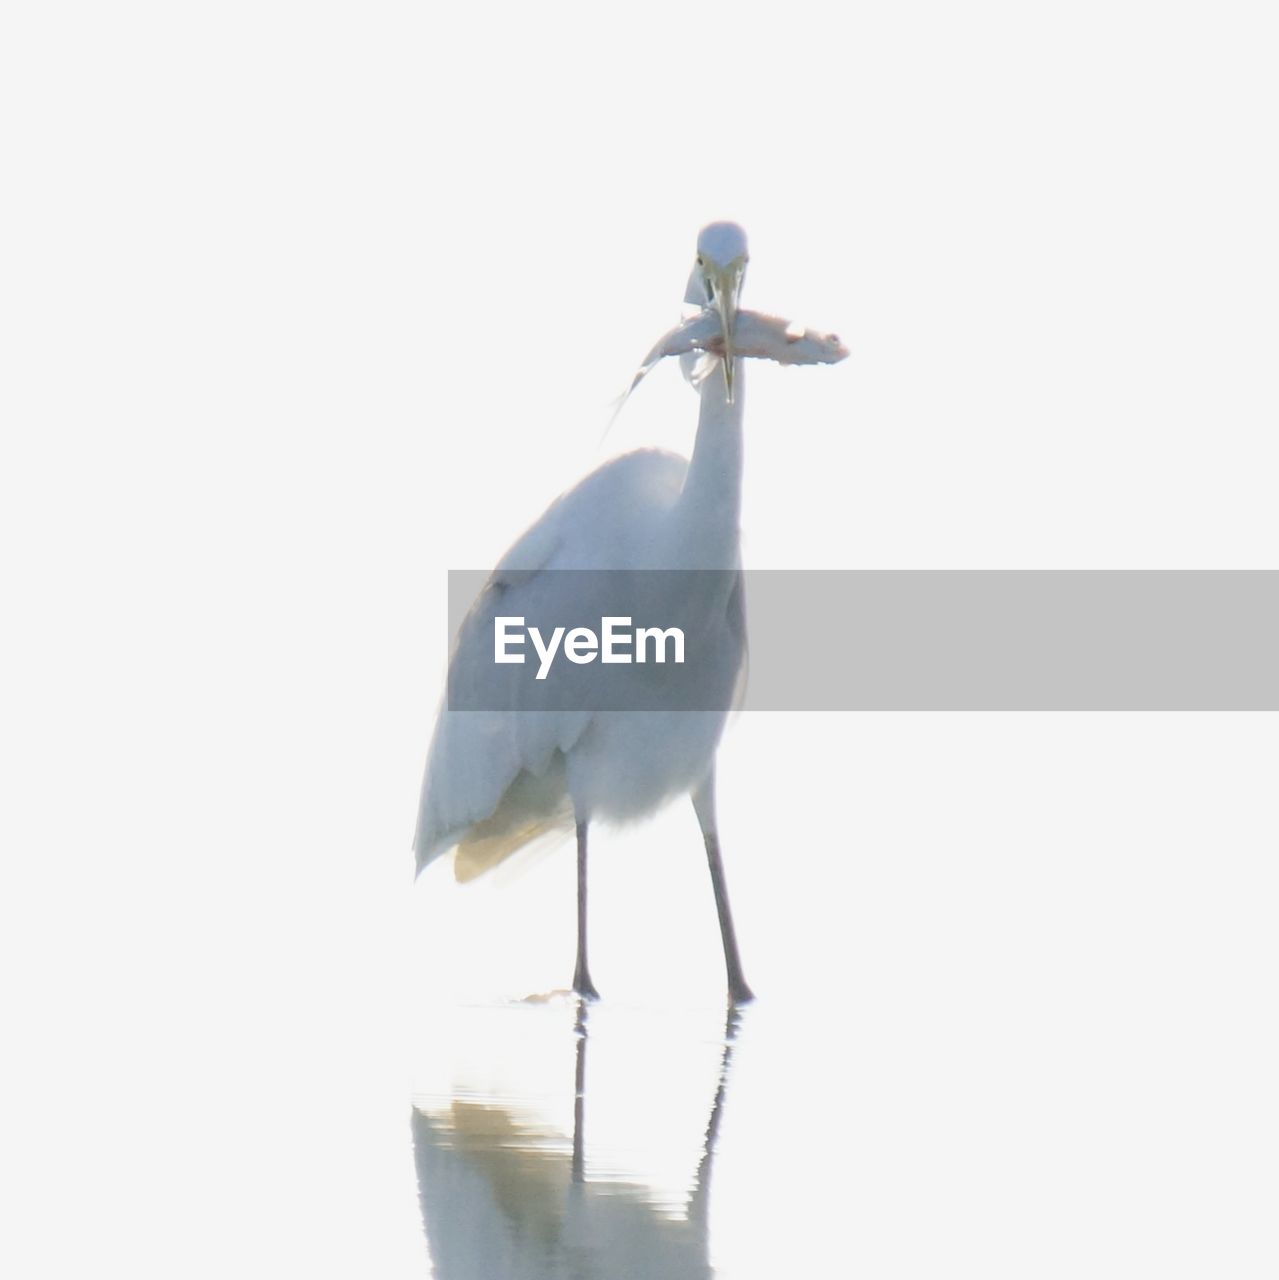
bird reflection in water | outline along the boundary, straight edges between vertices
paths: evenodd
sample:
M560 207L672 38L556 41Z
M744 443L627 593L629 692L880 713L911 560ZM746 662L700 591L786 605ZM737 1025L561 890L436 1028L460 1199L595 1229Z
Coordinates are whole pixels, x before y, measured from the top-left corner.
M589 1177L585 1149L589 1116L588 1095L589 1005L579 1000L573 1032L575 1036L573 1132L569 1150L561 1132L516 1118L514 1103L470 1100L456 1095L441 1106L414 1110L412 1127L421 1210L438 1280L585 1280L589 1277L625 1277L683 1280L710 1277L708 1225L709 1183L734 1047L744 1011L735 1007L728 1012L715 1089L701 1141L695 1177L681 1211L662 1204L641 1182Z

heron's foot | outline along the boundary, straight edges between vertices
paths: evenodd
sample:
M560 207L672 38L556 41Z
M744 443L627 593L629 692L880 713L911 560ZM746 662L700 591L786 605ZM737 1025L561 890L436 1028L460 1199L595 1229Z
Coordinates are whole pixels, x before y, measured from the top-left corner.
M599 994L591 980L588 972L580 968L575 973L573 983L573 991L584 1000L596 1001L600 999Z
M755 999L755 995L744 979L739 977L729 983L728 994L728 1003L734 1007L750 1003Z
M570 989L558 988L546 992L532 993L522 998L515 1003L530 1005L569 1004L578 998L577 993Z

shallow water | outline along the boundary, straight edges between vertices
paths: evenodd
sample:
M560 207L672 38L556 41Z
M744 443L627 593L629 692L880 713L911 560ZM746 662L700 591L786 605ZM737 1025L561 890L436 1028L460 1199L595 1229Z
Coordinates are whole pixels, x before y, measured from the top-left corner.
M1272 1225L1279 1140L1275 827L1266 779L1274 762L1274 726L1259 720L1110 718L887 722L828 751L829 776L774 774L780 793L727 795L726 813L755 813L726 851L746 970L760 998L727 1020L713 910L689 815L677 813L633 832L601 837L592 871L592 972L605 998L582 1013L569 995L531 1003L438 991L563 982L571 968L572 852L565 848L524 876L474 898L441 882L421 885L422 998L414 1015L412 1143L423 1229L437 1278L875 1276L1268 1276L1279 1263ZM787 827L778 794L840 796L845 772L857 778L858 808L833 826L839 802ZM914 792L920 771L930 779L926 804Z
M569 997L547 1004L457 1010L446 1051L422 1064L425 1077L439 1082L415 1095L412 1134L423 1221L438 1277L711 1276L709 1206L717 1138L726 1107L733 1055L743 1018L695 1011L678 1015L591 1006ZM453 1062L452 1086L443 1088L442 1057Z
M219 861L156 863L153 882L171 887L165 911L118 874L116 897L66 899L61 861L41 862L85 931L65 950L15 894L11 1010L5 1127L7 1276L93 1276L112 1266L140 1276L484 1277L704 1275L726 1280L825 1275L1035 1277L1266 1277L1279 1274L1273 1207L1279 1195L1279 839L1273 795L1279 724L1274 717L745 717L721 750L724 851L746 975L758 996L728 1038L714 904L692 809L684 804L629 832L601 831L591 862L591 972L603 996L579 1028L573 999L522 1002L572 974L575 863L566 846L516 876L459 888L432 868L410 891L403 861L369 856L356 816L294 866L228 840Z

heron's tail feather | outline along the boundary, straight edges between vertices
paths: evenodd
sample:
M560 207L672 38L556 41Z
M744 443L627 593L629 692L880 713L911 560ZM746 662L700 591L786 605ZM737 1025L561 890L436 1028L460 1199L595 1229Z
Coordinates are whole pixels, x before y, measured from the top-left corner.
M455 879L461 883L468 882L488 871L540 837L573 828L573 811L565 783L563 755L556 753L542 775L521 771L506 789L492 814L460 833L454 864Z
M562 821L556 816L532 820L513 830L503 830L487 835L484 830L490 823L479 823L457 847L453 872L458 883L467 883L500 864L535 839L563 826Z

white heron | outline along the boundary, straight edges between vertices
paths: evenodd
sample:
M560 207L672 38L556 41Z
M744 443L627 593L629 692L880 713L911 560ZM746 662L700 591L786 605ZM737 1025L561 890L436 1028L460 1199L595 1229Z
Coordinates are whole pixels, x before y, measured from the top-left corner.
M575 828L577 844L577 948L573 987L584 998L598 998L589 972L587 944L587 838L595 819L627 820L645 816L682 794L690 795L704 839L724 949L729 998L735 1005L753 998L740 961L720 851L715 807L715 754L745 657L744 609L739 569L739 522L742 470L743 361L734 361L734 327L748 255L745 232L732 222L715 222L701 230L685 301L719 312L723 355L684 358L704 363L695 384L701 400L692 459L656 449L639 450L607 462L554 502L504 556L463 625L450 661L450 681L493 686L503 673L493 666L493 617L546 613L577 578L560 570L728 570L711 578L719 589L681 587L690 577L676 573L653 576L670 598L655 603L696 629L706 679L697 704L714 710L571 710L535 713L500 705L484 710L442 709L429 752L414 844L418 871L456 846L456 877L470 880L544 833ZM594 666L601 684L620 669Z

